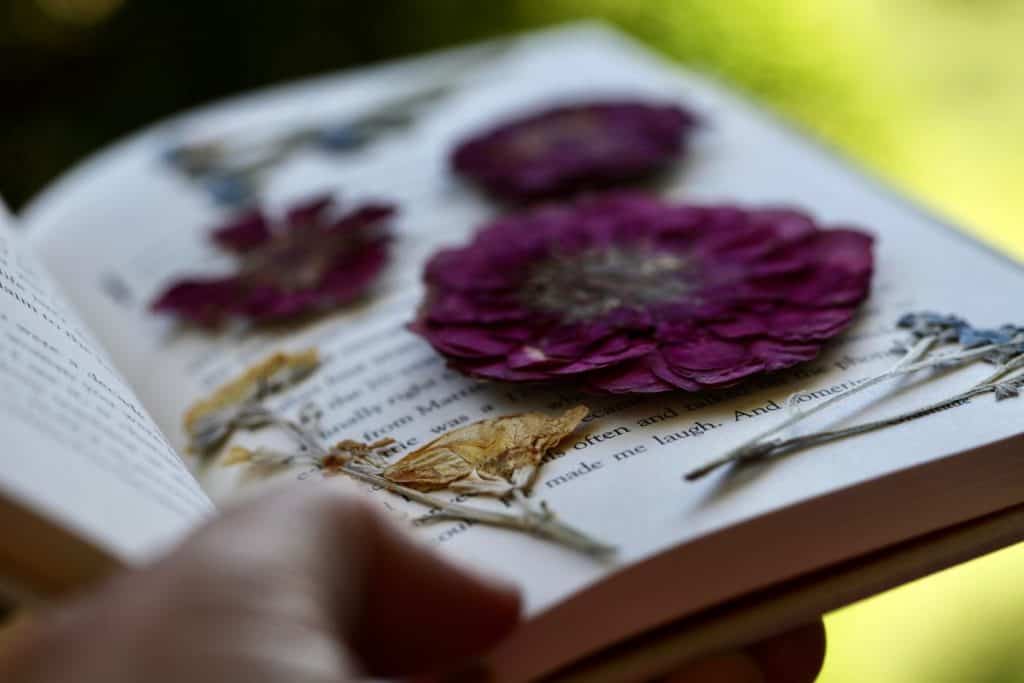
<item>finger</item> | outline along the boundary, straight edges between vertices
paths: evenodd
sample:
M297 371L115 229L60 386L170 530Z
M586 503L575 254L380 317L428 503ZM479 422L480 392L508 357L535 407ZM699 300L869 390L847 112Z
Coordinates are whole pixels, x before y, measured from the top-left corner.
M351 633L356 652L371 674L388 676L439 671L460 664L467 658L481 654L510 632L519 621L520 600L517 588L458 566L419 544L412 543L391 524L375 517L378 523L373 549L365 568L363 591L365 598Z
M749 646L746 650L756 662L763 674L766 683L810 683L816 679L823 665L826 647L826 636L823 623L819 621Z
M740 651L710 656L689 664L668 678L666 683L812 683L820 672L825 652L825 630L820 621L759 642Z
M520 602L517 590L505 583L458 566L410 537L364 496L340 494L329 487L306 485L302 491L291 490L275 497L253 500L228 515L244 519L216 536L232 536L236 545L256 545L275 549L272 553L290 564L275 571L282 575L303 573L307 576L289 579L289 585L309 584L321 599L339 633L369 675L394 676L433 672L455 666L493 645L516 625L519 619Z

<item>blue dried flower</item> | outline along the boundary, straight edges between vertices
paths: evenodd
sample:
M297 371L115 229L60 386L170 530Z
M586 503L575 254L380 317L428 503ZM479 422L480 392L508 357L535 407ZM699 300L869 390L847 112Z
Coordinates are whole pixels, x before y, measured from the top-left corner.
M338 126L325 128L317 133L316 144L322 149L334 153L355 151L365 146L371 141L371 137L366 130L353 125L346 124Z
M1014 327L1004 326L999 329L978 329L965 324L960 330L958 340L961 345L966 349L978 348L989 345L996 345L1009 343L1015 335Z
M958 342L962 328L969 326L965 320L953 315L944 315L932 312L916 312L907 314L901 317L897 324L899 328L910 329L914 337L919 339L924 337L937 336L942 342Z

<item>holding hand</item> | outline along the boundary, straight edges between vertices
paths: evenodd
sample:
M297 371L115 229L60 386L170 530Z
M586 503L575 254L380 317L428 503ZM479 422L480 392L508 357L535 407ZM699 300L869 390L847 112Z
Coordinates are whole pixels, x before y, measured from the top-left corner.
M38 617L14 648L0 657L0 680L30 683L224 683L339 683L365 676L434 676L460 669L506 636L519 622L520 601L515 587L457 566L410 539L363 498L307 484L299 489L252 500L231 510L198 531L167 557L144 570L125 572L94 591ZM669 680L697 683L809 683L816 676L825 648L820 623L748 648L745 652L711 657L687 667Z

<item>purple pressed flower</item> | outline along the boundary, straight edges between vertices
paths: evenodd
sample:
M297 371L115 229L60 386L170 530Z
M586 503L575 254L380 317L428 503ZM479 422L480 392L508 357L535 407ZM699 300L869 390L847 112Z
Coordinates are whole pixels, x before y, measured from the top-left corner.
M436 253L426 268L427 297L411 329L424 337L458 369L475 377L512 381L573 379L592 389L614 393L704 389L729 385L753 374L778 370L815 358L824 342L847 328L868 292L873 268L872 237L852 229L822 230L805 214L791 210L667 204L645 196L620 194L581 200L575 204L548 206L493 221L467 246Z
M282 219L276 221L260 211L249 212L213 232L212 239L220 247L234 254L239 263L235 274L223 277L181 279L172 285L151 304L154 311L173 313L186 320L207 327L215 326L229 318L239 318L259 323L280 321L330 309L352 302L363 295L386 263L390 238L387 228L388 220L394 213L394 207L386 204L365 204L341 214L330 197L323 196L292 207Z
M697 123L696 116L675 105L661 105L635 101L606 101L558 107L512 121L461 143L451 156L454 171L473 179L499 198L517 201L561 195L583 189L610 185L644 176L663 167L681 154L687 136Z

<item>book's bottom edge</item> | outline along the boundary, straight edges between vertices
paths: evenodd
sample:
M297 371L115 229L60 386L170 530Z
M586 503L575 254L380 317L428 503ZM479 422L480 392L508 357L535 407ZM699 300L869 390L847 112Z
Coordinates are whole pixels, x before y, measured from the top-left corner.
M655 628L697 615L739 598L876 553L883 553L931 533L940 533L1023 504L1019 483L1024 477L1024 460L1020 456L1024 435L1018 435L890 474L780 509L667 550L609 576L531 619L524 627L496 649L489 659L498 681L534 680L589 657L599 657L608 647ZM959 561L933 555L934 569ZM912 576L885 582L875 578L880 591ZM818 605L817 615L843 603ZM847 602L869 593L860 590Z
M873 553L754 593L631 638L559 670L542 679L550 683L606 683L654 678L698 657L744 645L813 621L825 613L910 581L1024 540L1024 504Z
M17 604L30 604L44 598L59 596L91 585L112 573L121 564L112 555L80 536L0 493L0 538L4 539L0 547L0 593L7 602Z

